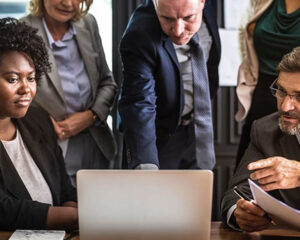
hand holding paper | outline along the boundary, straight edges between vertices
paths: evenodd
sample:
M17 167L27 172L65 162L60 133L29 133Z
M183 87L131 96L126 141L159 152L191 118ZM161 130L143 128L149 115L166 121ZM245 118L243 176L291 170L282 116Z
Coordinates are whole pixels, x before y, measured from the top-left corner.
M300 230L300 211L289 206L273 197L264 191L256 184L252 181L253 180L248 179L252 194L257 205L261 207L272 218L276 224L278 228L284 228Z

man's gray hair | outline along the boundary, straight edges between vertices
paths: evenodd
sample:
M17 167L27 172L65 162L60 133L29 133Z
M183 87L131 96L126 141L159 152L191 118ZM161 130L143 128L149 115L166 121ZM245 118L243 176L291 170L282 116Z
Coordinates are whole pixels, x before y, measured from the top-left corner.
M280 72L284 72L291 73L300 72L300 47L296 47L289 53L284 55L281 61L277 67L277 71Z

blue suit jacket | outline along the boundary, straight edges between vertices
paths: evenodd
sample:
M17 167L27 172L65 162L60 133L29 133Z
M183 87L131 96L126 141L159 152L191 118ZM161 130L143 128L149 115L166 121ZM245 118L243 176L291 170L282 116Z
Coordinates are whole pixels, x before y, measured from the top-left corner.
M135 11L131 17L126 30L121 41L120 49L123 65L124 82L123 82L121 98L119 104L119 109L127 147L127 159L130 168L133 168L139 164L144 163L152 163L159 166L158 152L161 145L169 139L175 132L180 122L180 119L184 104L184 96L183 85L180 73L179 66L174 47L171 40L162 30L151 0L145 0ZM204 19L213 38L213 42L208 63L208 72L210 84L210 90L211 96L214 96L218 87L218 65L220 57L220 43L217 26L212 12L210 0L207 0L204 11Z

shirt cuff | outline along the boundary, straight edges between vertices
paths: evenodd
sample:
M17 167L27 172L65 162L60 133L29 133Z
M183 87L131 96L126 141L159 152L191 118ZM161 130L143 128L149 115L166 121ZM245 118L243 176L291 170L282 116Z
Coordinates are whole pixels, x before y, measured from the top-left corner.
M233 229L237 231L241 231L240 227L239 229L237 225L232 222L233 217L234 219L233 213L237 206L235 203L228 211L227 214L227 225Z
M159 167L158 169L157 165L149 163L145 163L147 164L140 164L134 169L141 170L159 170Z

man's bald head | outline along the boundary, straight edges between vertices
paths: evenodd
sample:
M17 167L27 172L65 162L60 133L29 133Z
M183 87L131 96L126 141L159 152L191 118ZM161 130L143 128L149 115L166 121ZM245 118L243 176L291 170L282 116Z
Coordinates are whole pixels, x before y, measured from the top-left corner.
M163 32L170 37L175 44L182 45L188 43L194 34L199 30L202 20L203 11L205 0L153 0L155 7Z

